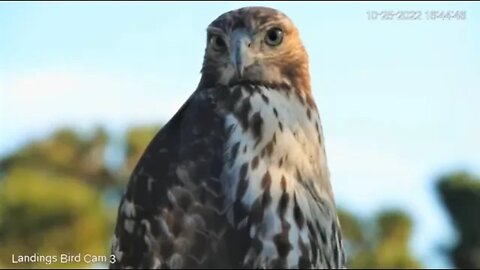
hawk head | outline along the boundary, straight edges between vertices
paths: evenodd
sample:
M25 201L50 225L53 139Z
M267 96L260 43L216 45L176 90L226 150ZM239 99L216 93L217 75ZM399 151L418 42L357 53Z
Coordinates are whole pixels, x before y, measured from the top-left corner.
M259 83L265 85L283 85L287 84L300 91L310 91L310 80L308 66L308 56L300 38L299 32L290 19L280 11L265 7L247 7L224 13L212 22L207 29L207 43L202 71L201 87L211 87L215 85L232 85L243 82L250 83Z

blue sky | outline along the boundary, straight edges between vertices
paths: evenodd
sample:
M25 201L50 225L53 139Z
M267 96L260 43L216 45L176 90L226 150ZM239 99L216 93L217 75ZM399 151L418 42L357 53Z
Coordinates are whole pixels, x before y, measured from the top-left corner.
M0 155L6 154L30 139L44 136L57 127L65 125L89 130L94 124L105 124L111 132L117 133L129 125L165 122L171 117L195 88L199 79L207 25L223 12L248 5L262 5L277 8L289 15L298 27L309 54L314 95L321 113L327 146L327 153L338 204L367 217L386 207L402 207L411 214L415 223L412 248L427 267L448 267L449 263L438 254L437 247L453 240L452 228L433 190L435 178L441 173L464 168L480 175L480 125L480 4L473 2L398 2L394 3L368 2L321 3L317 2L212 2L170 3L130 2L37 3L1 2L0 10ZM383 10L466 11L467 20L368 21L366 12Z

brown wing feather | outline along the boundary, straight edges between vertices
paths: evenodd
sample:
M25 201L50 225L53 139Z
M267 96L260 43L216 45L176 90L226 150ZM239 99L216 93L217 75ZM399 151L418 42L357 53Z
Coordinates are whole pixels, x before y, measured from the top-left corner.
M214 90L195 92L174 117L163 128L150 143L131 176L128 186L120 204L112 249L112 254L116 256L116 262L110 265L110 268L124 268L129 266L136 268L216 267L229 265L229 261L223 241L227 224L223 207L223 189L219 180L223 164L223 146L225 139L224 119L216 107Z

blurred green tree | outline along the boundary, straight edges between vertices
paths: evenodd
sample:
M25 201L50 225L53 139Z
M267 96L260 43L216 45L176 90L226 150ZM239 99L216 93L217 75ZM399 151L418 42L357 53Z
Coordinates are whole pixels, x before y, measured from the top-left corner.
M78 179L53 172L36 168L14 167L10 168L8 175L0 183L0 264L10 267L78 267L83 264L63 264L59 261L55 264L48 265L43 262L38 263L12 264L12 256L38 254L42 255L79 254L105 255L111 226L101 200L101 194Z
M348 268L417 268L421 267L420 263L414 258L409 247L409 241L411 236L412 222L406 213L396 209L382 211L372 220L361 220L345 210L339 209L339 216L345 240L345 247L348 258Z
M123 190L123 184L154 135L158 132L160 126L137 126L126 131L124 146L117 146L122 149L127 148L120 168L109 169L106 163L107 146L110 138L105 130L100 127L89 133L82 133L70 128L62 128L55 131L48 137L30 142L0 161L0 266L5 267L35 268L42 267L83 267L82 263L63 264L59 262L53 264L37 263L12 264L12 255L42 255L79 254L108 255L119 198Z
M480 179L469 173L464 171L458 171L438 177L437 188L440 198L448 213L457 232L457 243L447 251L451 260L457 268L468 269L480 269Z
M114 183L115 178L105 164L105 153L108 137L106 131L102 128L98 128L89 136L83 136L72 129L67 128L63 128L56 131L48 138L32 142L26 145L11 155L4 158L0 161L0 169L5 172L13 166L25 167L51 171L65 175L73 176L81 180L97 187L103 188Z

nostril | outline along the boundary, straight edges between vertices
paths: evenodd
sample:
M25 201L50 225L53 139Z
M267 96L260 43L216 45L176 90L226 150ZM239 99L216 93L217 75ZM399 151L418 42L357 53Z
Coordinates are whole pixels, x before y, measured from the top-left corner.
M251 42L249 42L248 45L249 49L251 46Z

